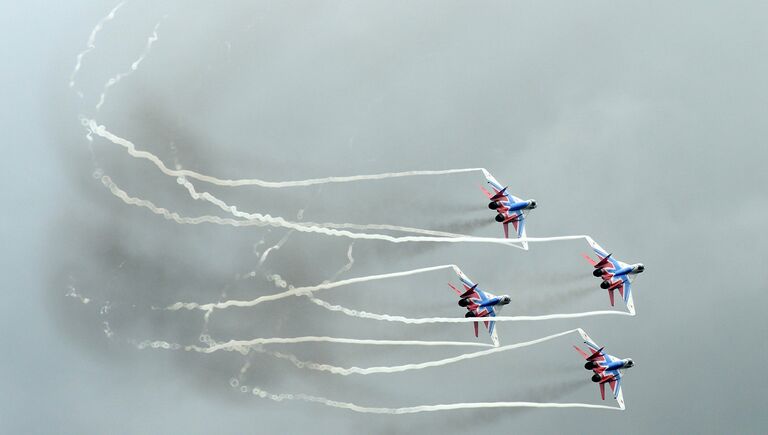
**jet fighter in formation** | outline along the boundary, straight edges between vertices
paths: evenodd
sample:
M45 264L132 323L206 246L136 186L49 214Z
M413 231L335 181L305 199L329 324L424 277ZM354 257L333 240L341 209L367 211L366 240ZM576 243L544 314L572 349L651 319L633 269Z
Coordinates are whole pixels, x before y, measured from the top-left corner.
M607 290L610 298L611 306L614 306L614 291L618 290L625 302L628 310L632 313L635 312L631 288L631 282L637 275L645 270L645 266L641 263L629 264L619 261L589 237L588 241L597 256L597 261L585 254L583 255L594 268L593 275L602 279L600 286L602 289Z
M598 259L583 255L593 267L593 275L601 280L600 288L608 291L611 306L615 306L614 293L617 289L631 314L635 313L631 284L634 278L645 270L643 263L627 264L615 258L590 237L585 236ZM503 225L505 238L510 238L509 231L510 223L524 250L528 248L526 237L526 219L528 212L536 208L537 204L533 199L524 200L510 193L507 186L503 186L486 170L482 170L491 189L481 188L490 201L487 207L496 212L495 220ZM598 385L602 399L605 400L605 385L608 384L621 409L625 408L621 385L622 371L635 366L631 358L619 358L604 352L604 348L599 346L582 330L578 329L588 350L584 350L577 346L573 346L586 361L584 368L593 372L591 380ZM499 346L499 340L494 319L502 307L509 304L511 299L508 295L497 296L479 289L478 285L457 269L457 273L463 286L463 292L452 284L448 284L459 296L458 305L467 309L465 317L479 319L473 323L476 338L479 333L479 321L483 322L495 346Z
M597 345L583 330L579 329L579 332L590 351L589 353L576 346L573 347L587 360L584 366L585 369L593 371L592 381L598 383L602 399L605 400L605 383L609 384L615 398L623 410L625 405L621 388L622 370L628 369L634 366L634 361L630 358L621 359L604 352L604 348Z
M505 237L509 239L509 224L512 224L518 239L526 237L525 226L525 221L527 213L537 207L537 202L533 199L524 200L512 194L507 191L508 187L502 187L500 183L488 172L484 170L484 174L488 183L492 189L493 193L484 188L481 188L490 201L488 205L489 209L493 210L497 213L495 220L503 225ZM523 248L527 250L527 242L522 242Z
M473 282L465 275L461 271L457 271L459 277L464 289L464 293L450 283L448 284L459 296L458 306L464 307L468 310L464 317L471 318L493 318L503 306L509 304L512 299L507 295L497 296L479 289L477 284ZM483 320L493 342L494 346L499 346L499 341L497 332L495 326L496 322L492 320ZM473 322L475 335L478 336L479 322Z

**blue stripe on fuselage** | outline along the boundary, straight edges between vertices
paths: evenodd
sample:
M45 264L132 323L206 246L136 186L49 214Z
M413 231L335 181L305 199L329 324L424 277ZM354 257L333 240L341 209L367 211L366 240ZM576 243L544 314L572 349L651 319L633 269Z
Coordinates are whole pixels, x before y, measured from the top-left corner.
M507 211L512 212L520 210L521 210L530 205L530 201L523 201L519 202L516 202L512 203L508 206L509 210Z
M625 266L627 267L619 268L612 273L615 277L626 275L631 272L632 272L633 268L632 266Z
M491 299L486 299L483 303L478 306L482 307L490 307L494 306L500 302L501 298L496 296L497 297L489 298Z

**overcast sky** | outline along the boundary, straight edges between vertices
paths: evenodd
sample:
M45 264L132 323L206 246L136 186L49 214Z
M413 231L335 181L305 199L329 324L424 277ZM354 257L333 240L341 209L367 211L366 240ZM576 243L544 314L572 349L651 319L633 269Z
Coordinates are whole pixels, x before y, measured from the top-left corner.
M0 433L361 433L503 431L557 433L597 428L632 433L765 433L763 363L768 357L767 282L764 223L768 220L766 122L768 59L763 2L731 2L717 6L691 2L380 2L334 1L129 2L104 26L70 89L69 76L95 25L115 4L111 2L31 2L2 5L4 69L2 228L5 302ZM537 346L431 370L349 377L310 371L268 356L136 349L132 343L146 339L195 344L204 330L217 340L314 335L382 339L475 340L468 324L414 326L349 318L295 298L255 308L214 312L206 326L200 312L164 312L151 309L178 301L247 299L279 291L267 277L277 274L294 286L455 262L485 289L513 297L506 314L546 314L608 309L609 304L580 255L589 248L583 241L533 245L530 251L476 244L392 244L376 241L354 242L352 269L336 274L346 263L351 240L275 229L177 225L113 197L93 175L107 174L127 192L188 216L217 213L215 208L192 200L176 181L101 138L89 145L77 116L89 116L168 163L221 177L287 180L408 170L486 167L517 196L537 198L539 207L529 215L529 236L589 234L621 260L646 264L646 272L633 284L637 317L606 316L564 321L498 324L504 345L581 326L615 356L633 358L636 365L622 380L627 411L571 410L472 410L401 416L366 415L304 402L274 402L234 391L229 382L248 363L241 382L277 393L307 393L372 407L510 400L600 403L599 394L570 345L580 343L575 334ZM201 187L246 211L318 222L385 223L495 237L501 234L478 187L484 181L480 172L283 189ZM457 281L448 270L330 291L320 297L355 309L414 317L463 315L446 283ZM448 357L464 349L400 348L320 344L272 347L304 359L347 367L393 365ZM159 22L158 38L137 71L112 86L100 110L94 108L108 78L130 70ZM287 239L259 265L265 249Z

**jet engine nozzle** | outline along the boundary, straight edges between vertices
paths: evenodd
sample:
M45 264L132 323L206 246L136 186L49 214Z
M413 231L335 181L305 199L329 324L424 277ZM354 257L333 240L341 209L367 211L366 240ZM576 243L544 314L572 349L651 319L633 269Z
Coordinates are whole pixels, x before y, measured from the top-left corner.
M609 288L611 284L610 282L611 281L605 280L600 284L600 287L603 289L607 289Z
M505 219L505 217L501 214L497 214L495 218L496 222L503 222Z
M593 276L598 277L602 276L603 272L603 270L602 268L598 268L593 271Z
M470 311L465 314L465 316L466 318L477 317L475 313L471 311Z
M592 382L599 383L601 379L601 376L598 374L594 374L591 378Z
M596 367L596 365L593 361L589 361L584 364L584 368L588 370L591 370Z
M458 305L462 307L465 307L469 305L469 299L467 298L463 298L458 301Z
M491 201L488 205L488 208L492 210L496 210L499 206L499 203L495 201Z

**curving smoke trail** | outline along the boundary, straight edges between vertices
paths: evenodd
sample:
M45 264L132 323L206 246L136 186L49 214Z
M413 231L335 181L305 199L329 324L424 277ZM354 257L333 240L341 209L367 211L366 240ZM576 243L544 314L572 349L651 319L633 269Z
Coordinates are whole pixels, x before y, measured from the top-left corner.
M96 37L98 33L108 21L112 20L119 9L123 6L125 2L120 2L105 16L100 20L92 30L86 44L86 49L81 52L77 55L75 66L70 76L69 87L74 89L75 83L75 79L81 68L83 59L86 55L96 48L95 43ZM81 92L77 94L82 98L83 96Z
M575 240L581 239L592 240L591 236L585 235L557 236L549 237L528 237L513 239L451 235L454 237L408 236L396 237L383 234L367 233L357 233L304 223L290 222L281 217L273 217L269 215L253 214L246 214L251 217L246 220L240 220L207 215L196 217L185 217L162 207L158 207L150 201L135 197L131 197L107 176L102 176L101 180L103 185L109 189L112 194L127 204L146 208L156 214L180 224L194 224L208 223L238 227L245 226L268 226L288 228L301 232L314 233L356 239L378 240L394 243L417 242L472 243L485 243L505 245L523 249L520 244L528 242L545 242ZM235 206L229 206L231 211L239 213ZM417 230L421 231L432 231L428 230Z
M492 345L483 343L454 341L435 341L401 340L355 339L324 336L303 336L299 337L280 338L276 337L268 338L258 338L247 340L232 340L207 346L189 345L183 346L179 344L160 340L151 341L147 340L135 344L138 349L152 348L157 349L166 349L191 351L201 353L211 353L219 351L233 351L247 354L253 346L269 344L295 344L317 342L364 345L397 346L458 346L481 347L492 347Z
M287 393L273 394L258 387L253 387L251 391L253 395L279 402L287 400L296 400L321 404L331 407L350 410L356 412L365 413L399 415L426 412L443 411L464 409L497 408L581 408L615 410L625 410L623 406L616 407L583 403L554 403L532 402L475 402L442 404L395 408L361 406L354 403L337 401L321 397L303 394L293 394ZM250 387L242 386L240 391L247 392ZM240 383L233 379L232 385L237 387Z
M276 244L270 247L264 251L259 260L258 266L262 266L266 260L269 254L273 251L279 250L287 241L294 231L288 231Z
M372 313L351 309L338 305L331 304L326 301L317 298L310 294L306 296L315 304L331 311L339 312L352 317L409 324L453 323L467 323L491 320L498 322L537 321L547 320L580 318L604 315L635 316L637 313L631 312L603 310L583 312L541 315L501 316L490 318L440 317L418 318L411 318L393 315Z
M490 355L498 353L531 346L542 343L579 331L579 329L573 329L532 340L465 354L438 360L394 366L386 366L362 368L358 367L345 368L336 366L308 361L301 361L293 355L279 353L267 350L256 350L279 358L289 360L295 365L300 368L307 368L313 370L329 372L334 374L346 376L353 374L367 375L374 374L388 374L443 366Z
M484 168L475 168L438 171L416 171L343 177L330 177L318 179L282 182L269 182L254 179L244 180L224 180L181 169L171 170L154 154L144 151L137 151L134 144L107 131L103 125L99 125L93 120L82 117L81 121L89 130L89 134L96 134L126 148L132 157L149 159L166 175L177 177L177 181L185 187L194 199L204 199L236 217L262 222L268 225L289 228L304 232L311 232L357 239L369 239L389 241L394 243L407 242L479 242L503 244L527 250L527 242L545 242L584 239L590 241L591 237L584 235L545 237L525 237L517 239L505 239L478 237L421 229L389 225L325 224L307 223L301 224L287 221L281 217L239 211L235 206L231 206L207 192L198 193L193 186L185 177L195 178L215 184L224 183L229 186L252 184L267 187L306 186L331 182L339 182L356 181L362 179L376 179L417 175L431 175L478 171L489 174ZM115 195L122 199L126 203L145 207L179 223L194 224L205 222L232 225L233 220L220 220L207 217L189 219L155 206L151 202L130 197L108 178L104 176L101 181ZM383 234L357 233L337 230L337 228L370 229L381 229L429 235L426 237L394 237Z
M260 266L272 250L279 249L294 231L357 239L380 240L395 243L408 242L493 243L527 249L525 243L583 239L593 241L588 235L514 239L483 238L438 231L381 224L290 222L280 217L242 212L207 192L198 193L187 178L227 187L250 186L281 188L418 176L445 175L480 171L489 176L484 168L409 171L374 174L330 177L278 182L255 179L221 179L189 170L168 168L163 161L150 152L137 150L133 143L112 133L92 119L81 117L82 124L87 128L89 141L94 134L126 149L130 156L150 161L165 175L176 177L194 199L203 199L236 218L213 216L185 217L142 199L129 196L105 175L101 180L111 193L127 204L143 207L179 224L195 224L206 223L235 226L271 226L291 229L276 245L264 251L259 262ZM144 341L135 345L140 349L148 348L181 350L204 353L220 351L234 351L246 354L253 350L291 361L296 366L340 375L394 373L432 368L537 344L581 330L575 329L533 340L432 361L394 366L344 368L310 361L302 361L292 355L261 349L263 345L320 342L361 345L396 346L456 346L493 347L488 344L473 342L359 339L318 336L279 338L258 338L250 340L232 340L220 343L206 341L207 346L191 345L187 346L161 341ZM315 298L313 292L356 283L409 275L447 268L459 269L454 265L444 265L387 274L367 276L297 288L290 287L287 291L246 301L231 300L205 304L177 302L166 310L194 309L206 310L206 321L212 310L233 307L247 307L292 296L305 296L321 307L355 317L412 324L439 323L465 323L478 321L470 318L411 318L353 310ZM302 394L273 394L254 386L252 394L275 401L300 400L363 413L404 414L462 409L523 407L548 408L624 409L623 403L619 408L581 403L491 402L441 404L395 408L369 407ZM110 88L138 69L156 41L161 21L156 24L144 50L128 71L120 73L107 80L95 108L100 110ZM532 316L498 316L494 321L550 320L612 314L633 316L635 312L594 311L581 313ZM84 51L79 54L68 85L73 88L84 57L95 48L95 36L125 3L121 2L106 16L99 21L91 33ZM349 229L394 231L417 234L422 236L393 237L385 234L356 233ZM349 261L334 277L350 269L354 261L351 242L347 254ZM233 387L240 383L233 378ZM247 392L248 388L241 386L241 391ZM248 369L244 366L241 373Z
M346 272L350 271L354 264L354 259L352 255L353 248L354 244L354 241L350 243L347 252L347 256L348 262L337 271L331 278L331 280L335 280L342 274Z
M167 17L163 17L160 21L158 21L154 27L152 34L148 37L147 42L143 51L136 60L132 63L127 71L119 73L107 80L104 85L98 101L95 107L97 111L101 108L105 101L107 93L111 87L119 83L124 78L130 75L137 70L140 65L149 54L153 45L158 39L158 35L157 33L161 23Z
M366 276L347 279L339 281L322 283L314 286L292 287L288 290L283 292L259 297L255 299L247 301L239 300L232 300L216 303L205 303L207 304L177 302L166 308L166 310L176 311L182 309L197 309L209 311L215 309L225 309L231 307L251 307L261 303L273 301L293 296L308 295L315 291L336 288L352 284L413 275L423 273L451 268L455 271L459 270L457 266L450 264L409 270L384 274Z
M463 409L527 407L532 408L579 408L617 410L625 410L624 404L620 403L618 407L580 403L517 402L474 402L428 405L395 408L362 406L349 402L336 401L322 397L307 395L302 393L294 394L272 394L258 387L241 386L239 379L233 378L230 382L233 387L238 388L243 392L251 391L253 395L279 402L286 400L297 400L318 403L328 406L363 413L388 414L394 415ZM300 368L323 371L345 376L352 374L366 375L384 373L397 373L412 370L417 370L441 366L511 350L534 345L576 332L583 333L580 327L570 330L533 340L461 355L434 361L396 366L361 368L357 367L345 368L299 360L296 356L265 350L257 350L276 357L289 360Z
M384 230L427 235L431 236L446 237L466 237L465 235L439 231L400 226L384 224L363 224L341 223L326 223L302 222L303 225L310 227L319 227L335 229L379 230ZM247 220L259 221L264 219L264 215L256 213L251 213L243 212L219 199L208 192L198 192L192 184L183 177L178 177L177 182L186 188L189 194L193 199L198 200L202 199L218 207L222 210L233 215L233 216Z
M234 180L217 178L186 169L176 170L168 168L159 158L150 152L137 150L133 143L108 131L104 125L100 125L93 119L84 118L80 121L93 133L117 145L124 147L132 157L149 160L166 175L176 177L186 177L225 187L254 186L271 188L302 187L323 184L349 182L367 180L375 180L416 176L443 175L481 171L487 173L484 168L468 168L441 170L421 170L349 176L336 176L303 180L275 182L256 179L240 179Z
M258 219L241 220L216 216L184 217L177 213L155 205L150 201L130 196L118 186L107 176L101 176L102 185L108 188L113 195L119 198L126 204L139 206L148 209L154 213L180 224L194 224L208 223L238 227L245 226L269 226L293 229L300 232L313 233L356 239L379 240L393 243L424 242L465 243L469 242L498 244L516 247L527 239L507 239L483 237L461 236L455 237L409 236L396 237L383 234L359 233L287 221L281 217L273 217L269 215L255 215ZM578 236L564 236L567 241ZM559 240L561 237L553 237L548 240ZM535 241L549 241L542 238Z

